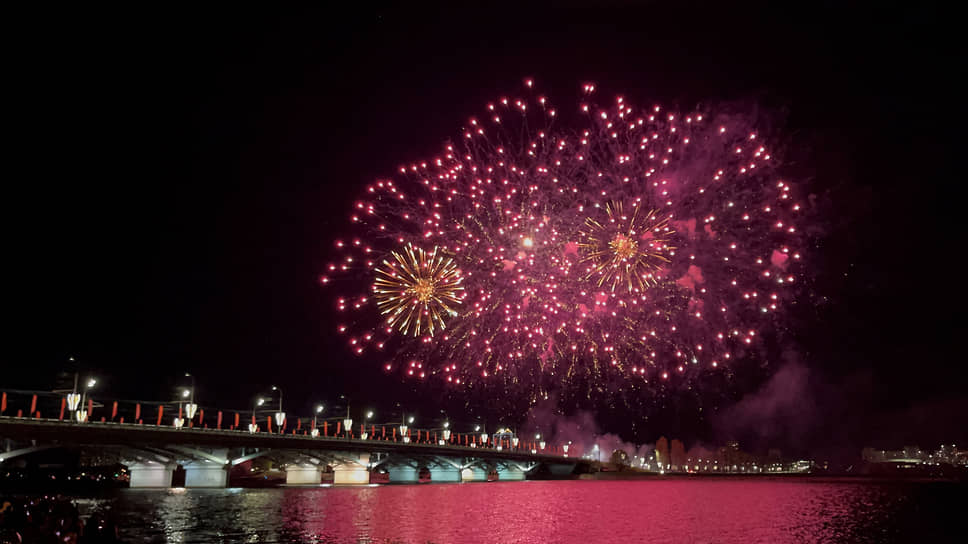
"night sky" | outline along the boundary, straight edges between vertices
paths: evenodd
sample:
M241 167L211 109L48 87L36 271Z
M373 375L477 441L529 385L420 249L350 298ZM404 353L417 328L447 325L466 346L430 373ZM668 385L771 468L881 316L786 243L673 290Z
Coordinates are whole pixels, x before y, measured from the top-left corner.
M50 390L73 357L102 380L102 394L117 398L168 399L183 372L195 373L202 404L244 408L271 383L281 385L293 412L307 413L315 401L334 403L340 394L387 413L398 401L428 417L445 404L432 389L416 389L351 356L334 331L330 296L316 283L358 188L407 161L430 156L491 98L516 89L527 75L561 106L576 103L580 83L595 81L602 101L618 93L639 104L654 102L687 108L703 103L755 104L786 135L782 157L821 203L809 307L793 316L789 353L733 392L715 415L675 406L630 433L626 414L600 413L600 427L635 441L654 441L659 434L712 442L735 436L754 447L857 452L864 445L968 443L968 409L963 333L961 169L957 167L964 100L954 86L963 59L941 23L951 15L930 7L850 9L815 2L796 12L764 5L707 7L697 3L607 2L535 11L512 3L475 11L369 7L308 11L93 11L17 14L6 67L8 133L14 139L4 183L6 319L0 387Z

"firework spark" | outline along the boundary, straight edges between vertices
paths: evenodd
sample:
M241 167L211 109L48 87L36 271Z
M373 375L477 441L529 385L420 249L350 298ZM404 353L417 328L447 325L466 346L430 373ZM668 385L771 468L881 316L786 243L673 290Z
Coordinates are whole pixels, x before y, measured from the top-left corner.
M440 255L437 246L430 253L407 244L402 253L391 252L392 261L385 260L382 267L377 268L373 288L377 305L389 326L394 326L402 333L417 336L424 332L432 337L436 331L445 329L445 318L458 313L453 309L461 303L461 275L453 259Z
M349 216L352 236L335 241L338 254L322 281L338 289L335 307L347 320L338 327L356 354L380 353L385 369L418 379L435 377L448 384L497 383L506 391L519 386L538 396L555 385L604 391L627 390L657 391L675 386L690 387L709 374L728 378L736 365L763 357L762 332L784 329L784 309L794 304L804 280L801 195L777 173L777 162L764 137L744 117L709 111L668 112L657 106L637 109L619 96L609 108L592 105L593 84L584 86L585 102L578 105L579 123L561 122L558 110L529 86L524 96L488 103L483 116L470 118L456 141L446 145L438 156L402 166L396 179L380 179L364 187ZM436 248L426 254L409 246Z

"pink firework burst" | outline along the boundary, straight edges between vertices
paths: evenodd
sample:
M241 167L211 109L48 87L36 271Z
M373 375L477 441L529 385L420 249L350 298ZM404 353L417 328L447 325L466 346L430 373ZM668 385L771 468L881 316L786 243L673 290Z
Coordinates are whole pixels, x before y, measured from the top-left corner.
M771 148L745 119L711 111L669 112L658 106L637 108L618 96L608 108L592 104L593 85L585 85L576 123L559 127L559 113L543 96L532 94L530 81L524 96L500 98L468 121L457 138L434 157L399 167L398 175L366 185L349 215L352 234L334 242L338 254L322 281L337 290L335 309L342 315L339 329L355 355L379 352L386 370L417 379L436 379L456 386L496 381L502 384L544 384L570 381L647 384L657 388L689 382L706 373L728 373L736 360L756 358L762 333L782 326L784 307L792 303L802 280L802 239L797 226L802 206L793 185L778 175ZM381 265L404 254L404 249L447 257L459 272L462 291L448 300L444 311L422 317L435 326L416 336L405 334L377 307ZM426 282L416 296L429 309L439 288ZM402 286L399 293L417 293L413 287Z

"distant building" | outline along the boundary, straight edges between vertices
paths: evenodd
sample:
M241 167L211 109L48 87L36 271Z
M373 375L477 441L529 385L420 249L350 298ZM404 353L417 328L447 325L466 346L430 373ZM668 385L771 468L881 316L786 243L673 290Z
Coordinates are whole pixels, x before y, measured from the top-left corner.
M882 450L869 447L864 448L861 453L862 459L868 463L892 463L915 464L944 464L968 466L968 451L959 451L954 444L940 446L938 450L930 454L915 446L906 446L900 450Z
M686 457L684 445L679 439L672 439L670 446L670 458L672 466L672 470L683 470L686 464Z

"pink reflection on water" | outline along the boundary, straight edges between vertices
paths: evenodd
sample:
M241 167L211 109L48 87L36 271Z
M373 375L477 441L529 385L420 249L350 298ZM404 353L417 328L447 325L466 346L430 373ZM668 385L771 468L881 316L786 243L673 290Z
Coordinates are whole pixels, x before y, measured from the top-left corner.
M789 542L850 540L870 525L869 510L884 515L884 509L871 509L878 502L877 489L846 484L772 480L712 480L671 479L647 481L585 481L454 484L282 490L281 508L283 531L307 542L379 542L544 543L584 544L594 542Z

